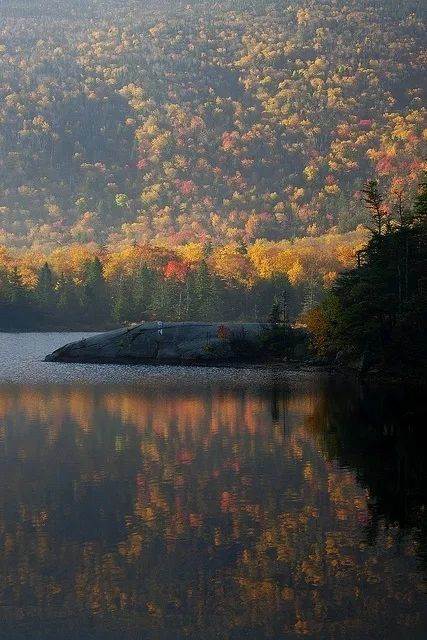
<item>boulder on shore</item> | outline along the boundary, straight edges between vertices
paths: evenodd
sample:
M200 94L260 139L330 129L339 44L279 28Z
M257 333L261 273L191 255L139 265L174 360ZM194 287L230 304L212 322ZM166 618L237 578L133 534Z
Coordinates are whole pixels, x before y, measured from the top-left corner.
M92 336L63 346L44 358L50 362L76 362L140 364L198 364L235 363L240 361L257 360L262 359L262 338L270 325L259 323L213 323L191 322L172 323L164 322L147 322L138 325Z

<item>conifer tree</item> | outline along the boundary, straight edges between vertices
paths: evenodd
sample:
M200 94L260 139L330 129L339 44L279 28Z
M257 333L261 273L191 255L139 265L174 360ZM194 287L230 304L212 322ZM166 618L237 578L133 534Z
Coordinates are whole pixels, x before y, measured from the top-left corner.
M154 293L155 285L157 279L154 271L144 264L137 273L134 280L133 293L134 309L135 321L146 319L150 312L152 305L152 301Z
M208 321L216 318L218 314L219 301L218 290L214 277L210 273L206 261L202 260L196 270L194 271L190 280L190 313L195 319Z
M122 278L120 282L114 298L112 312L113 320L118 323L126 323L132 321L134 318L135 311L132 292L131 284L127 278Z
M35 291L36 302L45 312L50 313L55 312L56 300L55 283L52 271L47 261L40 270L38 276L38 280Z
M82 303L85 316L88 322L101 326L108 323L111 315L110 304L106 282L103 275L102 264L97 256L92 260L87 262L86 265L82 289Z
M81 322L82 318L82 314L81 301L79 295L78 289L72 278L61 273L57 283L57 302L58 316L61 326L68 327L75 323Z

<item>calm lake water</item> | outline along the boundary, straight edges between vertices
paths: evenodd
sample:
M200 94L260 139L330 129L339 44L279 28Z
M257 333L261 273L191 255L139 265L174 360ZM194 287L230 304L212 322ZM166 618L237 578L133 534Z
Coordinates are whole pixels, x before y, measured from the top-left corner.
M344 385L338 386L309 376L257 370L156 368L42 363L43 355L83 334L0 334L0 639L111 640L244 640L425 638L427 633L425 480L422 401L404 390L385 393Z

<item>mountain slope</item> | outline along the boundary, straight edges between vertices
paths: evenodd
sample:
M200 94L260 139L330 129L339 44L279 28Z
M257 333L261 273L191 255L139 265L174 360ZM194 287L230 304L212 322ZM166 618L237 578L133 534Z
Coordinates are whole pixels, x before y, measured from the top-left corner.
M143 5L133 0L53 3L46 0L34 3L4 2L0 12L0 244L47 249L76 241L106 243L155 239L178 244L196 239L217 242L314 235L335 227L348 231L364 220L359 191L364 180L376 174L391 194L416 185L425 155L425 119L421 81L424 62L421 3L376 2L297 0L291 3L229 2Z

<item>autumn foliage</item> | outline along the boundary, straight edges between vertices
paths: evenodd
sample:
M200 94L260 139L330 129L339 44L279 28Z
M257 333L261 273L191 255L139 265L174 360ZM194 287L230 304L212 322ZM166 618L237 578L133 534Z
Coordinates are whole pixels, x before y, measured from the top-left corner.
M16 2L0 3L0 244L51 253L57 246L94 243L105 245L167 242L173 246L194 242L224 244L320 235L333 231L348 232L367 219L360 206L362 184L369 178L379 178L387 191L386 205L403 187L408 197L424 163L426 134L422 90L424 32L420 5L412 2L339 0L335 3L297 0L287 6L257 0L235 6L226 1L184 5L105 1L55 3L42 0L36 13Z

